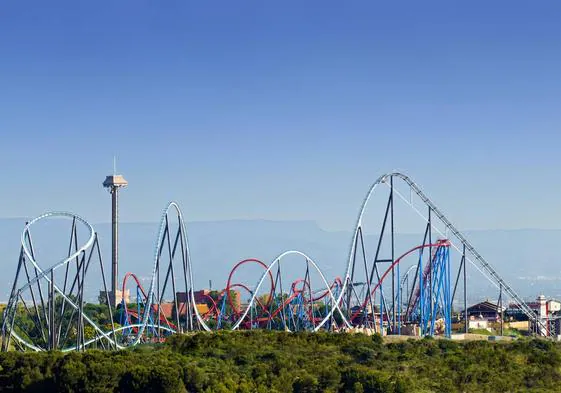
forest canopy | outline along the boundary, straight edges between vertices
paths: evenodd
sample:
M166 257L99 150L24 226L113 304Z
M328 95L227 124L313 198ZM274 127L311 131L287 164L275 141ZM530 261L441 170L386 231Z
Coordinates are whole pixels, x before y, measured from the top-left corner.
M417 392L440 392L557 391L561 380L561 345L549 341L538 339L522 339L507 343L480 341L462 342L429 339L415 340L384 344L380 335L368 336L359 334L293 333L266 331L243 331L235 332L201 333L172 336L165 344L143 345L128 350L116 351L91 351L64 354L59 352L25 353L9 352L0 354L0 390L8 392Z

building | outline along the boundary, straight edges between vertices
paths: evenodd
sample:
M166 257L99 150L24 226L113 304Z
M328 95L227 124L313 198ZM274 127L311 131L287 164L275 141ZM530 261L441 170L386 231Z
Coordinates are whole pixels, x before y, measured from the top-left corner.
M482 302L475 304L467 308L468 319L471 320L472 318L477 319L484 319L489 321L493 321L500 320L501 316L501 311L498 303L493 303L487 300ZM504 306L503 309L504 312Z
M468 329L486 329L486 331L489 327L489 320L485 318L479 318L472 316L468 321Z
M559 314L561 311L561 302L555 299L551 299L547 300L544 295L540 295L535 301L531 302L527 302L526 304L534 313L542 318L550 317L553 315ZM519 304L515 303L510 303L508 307L505 312L506 315L514 319L521 320L527 320L528 318L523 312Z
M207 298L210 297L211 291L207 289L202 289L204 290L199 290L194 292L193 294L195 299L195 303L197 304L208 303L206 302L210 299ZM178 300L179 302L179 298L178 296Z
M547 301L547 306L550 313L557 313L561 311L561 301L553 299L551 299Z
M208 299L212 297L215 301L219 300L217 298L220 293L224 292L224 290L219 292L217 291L213 291L206 289L194 291L193 295L194 295L196 305L197 304L208 304L210 300ZM230 290L232 297L233 304L238 310L241 306L241 292L238 290ZM178 292L177 297L179 302L186 301L186 292ZM210 295L214 293L214 297Z
M161 303L160 308L162 313L165 318L173 322L175 319L175 306L173 302ZM187 314L186 310L187 304L186 302L178 302L178 313L183 319ZM209 307L205 304L197 304L196 306L199 314L202 315L206 314L209 310ZM157 306L155 308L157 311Z
M523 303L534 313L535 317L530 318L532 321L537 319L539 324L532 323L523 310L521 304L515 303L511 303L503 310L504 321L508 323L512 327L518 323L527 325L516 326L515 328L521 330L529 330L544 336L561 336L561 301L554 299L548 299L543 295L539 295L535 301ZM485 328L482 319L488 322L501 321L501 311L498 303L493 303L487 300L483 302L473 305L468 308L469 328ZM482 327L475 327L479 325Z
M116 295L115 298L112 297L112 291L108 291L109 297L111 303L114 299L117 302L117 305L122 303L124 299L125 303L130 304L130 291L129 289L125 289L125 293L123 294L121 290L117 290L115 291ZM107 295L105 291L100 291L99 294L99 303L102 304L106 304L107 302Z
M160 309L164 317L170 321L174 319L175 314L174 309L174 303L161 303L160 305ZM156 304L154 307L157 312L157 306Z

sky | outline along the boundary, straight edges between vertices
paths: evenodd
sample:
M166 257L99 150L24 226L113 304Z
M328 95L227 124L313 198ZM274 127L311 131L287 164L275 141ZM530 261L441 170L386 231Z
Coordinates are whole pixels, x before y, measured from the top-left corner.
M410 175L461 229L561 228L561 72L561 3L557 0L534 2L512 0L456 2L446 1L177 1L12 1L0 4L0 217L32 217L49 210L70 210L93 222L110 221L110 199L100 183L113 171L113 157L117 156L117 169L130 183L122 193L120 214L123 222L156 221L168 200L178 200L188 221L244 219L313 220L326 230L350 230L370 184L381 174L397 169Z

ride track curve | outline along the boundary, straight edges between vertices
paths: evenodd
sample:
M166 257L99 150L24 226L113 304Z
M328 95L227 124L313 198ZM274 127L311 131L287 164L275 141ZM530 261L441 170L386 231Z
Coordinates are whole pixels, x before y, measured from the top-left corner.
M82 296L87 270L93 255L98 254L107 305L109 300L97 235L91 225L84 219L77 215L67 212L48 212L26 223L21 236L21 247L20 258L9 302L4 311L2 327L2 350L8 350L10 339L15 339L20 346L35 351L58 349L65 351L81 350L93 343L105 340L111 348L121 349L126 346L116 340L116 333L123 331L123 327L115 328L112 310L109 306L110 327L108 331L95 323L83 310L83 304L73 300L71 296ZM195 326L189 325L182 330L180 324L167 323L168 327L149 323L151 310L158 309L169 279L171 278L174 296L174 303L177 303L173 261L178 253L182 261L181 267L184 273L185 292L189 298L185 308L186 313L194 315L196 322L200 328L210 331L195 306L193 290L193 275L186 229L181 210L176 202L170 202L164 210L160 222L149 290L146 292L134 274L126 276L124 286L128 277L133 277L141 288L142 293L145 298L142 315L137 315L138 323L127 326L139 329L131 345L139 344L147 327L160 329L174 333L187 330L194 330ZM41 268L35 257L30 233L30 229L39 222L50 218L61 218L72 219L71 246L75 243L73 252L69 247L68 256L46 269ZM43 336L43 346L23 338L14 327L22 304L37 326L33 328ZM167 241L170 261L162 291L160 291L159 273L162 255ZM82 224L87 230L88 239L82 246L77 244L76 223ZM173 251L171 245L170 212L175 212L177 216L178 228L174 241ZM77 328L80 335L77 339L81 341L75 345L59 347L68 341L68 332ZM68 273L71 261L76 261L77 271L71 288L67 290ZM54 273L66 266L66 271L63 288L54 281ZM63 315L66 307L73 310L65 335L62 326ZM93 339L84 339L84 322L93 328L96 335ZM27 290L33 301L33 306L29 309L24 298ZM18 280L24 271L28 281L18 288ZM49 288L47 303L44 301L45 283ZM57 315L59 306L55 299L62 299L62 307ZM30 276L28 266L35 272L35 276ZM40 294L41 303L37 302ZM175 325L180 329L172 329ZM157 322L162 322L160 317Z
M79 271L74 281L78 281L78 291L83 288L86 272L85 255L89 252L88 265L95 248L98 252L104 285L105 280L97 236L92 226L84 219L72 213L64 212L49 212L38 217L26 224L21 237L21 255L10 299L4 313L2 328L3 341L2 349L7 350L9 339L13 338L22 346L35 351L56 348L66 351L80 350L93 343L102 342L113 348L124 348L117 340L117 334L127 327L115 328L112 314L110 331L105 329L95 323L65 289L66 281L62 289L52 279L54 272L66 266L67 273L71 262L76 260ZM353 233L343 279L336 280L330 285L318 265L303 252L292 250L281 253L268 266L256 259L240 261L230 274L226 288L221 295L225 296L234 288L244 289L252 295L245 310L237 308L230 297L229 302L236 320L231 330L239 330L254 304L267 313L269 322L291 301L283 302L276 310L270 310L274 285L272 270L282 264L282 259L290 255L301 256L319 275L326 290L317 296L310 295L308 299L311 303L328 297L329 305L327 313L321 318L311 315L312 331L319 331L338 314L340 320L347 328L351 328L356 312L346 316L342 309L345 305L350 311L350 303L345 304L344 299L349 289L358 284L353 282L354 260L360 244L364 247L362 236L365 212L372 197L382 185L390 188L392 215L394 195L399 197L427 222L427 227L441 234L455 250L463 253L463 257L497 287L501 287L519 306L522 311L537 325L543 324L526 304L436 206L408 176L398 172L392 172L380 176L370 187L360 207ZM176 307L177 322L164 327L158 323L157 327L171 333L201 329L207 331L212 330L207 324L209 318L220 313L217 303L212 299L212 306L204 316L200 314L195 302L193 272L186 227L182 212L177 202L170 202L162 212L154 254L152 271L148 292L141 288L145 299L142 315L136 315L138 323L127 326L137 328L136 338L128 345L135 345L140 342L146 329L156 327L150 320L150 312L156 307L161 312L160 306L168 281L172 284L175 302L177 306L175 271L173 260L179 254L184 275L186 326L179 324L179 313ZM48 330L49 348L30 342L15 331L14 322L20 298L27 309L21 293L30 291L44 281L51 289L52 300L58 295L63 301L63 312L66 305L79 314L79 319L92 327L96 335L93 339L84 339L83 332L76 345L59 348L59 337L51 338L53 328ZM31 241L30 229L39 221L56 217L73 219L73 226L79 223L86 227L88 235L87 241L81 247L76 244L73 251L47 269L42 269L35 257ZM257 263L266 270L252 289L245 285L231 282L233 272L240 266L249 262ZM394 187L394 179L403 182L411 192L418 196L429 212L428 219ZM377 281L367 280L367 294L376 291L401 260L403 256L396 259L392 257L391 265ZM296 280L291 287L290 301L312 290L310 284L304 280ZM160 271L166 243L170 260L162 290L160 286ZM27 268L28 262L35 272L35 277L29 277L23 286L17 286L20 269ZM271 282L268 302L263 305L257 296L268 275ZM176 215L178 228L173 240L169 224L172 219L172 212ZM446 235L430 220L432 213L445 227ZM412 250L436 247L437 243L428 242ZM42 308L37 306L34 298L34 308L46 314L46 308L41 297ZM334 296L334 289L338 289L338 295ZM48 322L45 314L44 323Z
M149 317L150 311L154 303L155 292L159 286L157 282L159 275L159 271L162 253L166 239L170 253L170 263L166 280L166 284L171 270L172 283L174 290L174 302L176 306L176 313L178 316L177 303L177 297L173 267L173 261L179 239L181 246L181 255L183 266L185 285L185 292L190 300L185 308L188 320L190 320L190 312L194 312L197 321L204 330L211 331L197 309L194 294L193 274L190 254L190 250L188 241L186 227L181 209L177 203L172 201L167 206L164 210L161 217L154 255L154 260L149 290L146 297L146 302L144 305L144 310L137 336L131 345L136 345L141 341L142 335L149 323ZM178 225L178 231L172 253L170 241L169 214L173 209L177 215ZM160 304L163 293L157 296L158 305Z
M311 306L306 310L306 314L310 321L317 321L317 317L315 317L313 313L314 303L325 298L329 294L329 290L327 289L314 296L317 292L311 288L309 281L302 279L298 279L290 285L291 289L286 298L279 304L275 310L271 311L263 306L258 298L255 299L259 304L260 308L264 311L265 316L254 318L251 320L260 324L265 323L272 323L274 318L285 311L285 309L291 305L294 300L300 297L305 307L306 305ZM329 288L332 292L337 286L341 286L340 281L336 279ZM297 286L302 282L302 288L298 290ZM309 298L306 298L306 290L310 294ZM272 301L272 296L267 298ZM270 300L267 304L270 305Z
M123 281L122 288L122 293L125 294L127 283L129 279L133 279L136 284L137 288L137 304L140 309L140 303L138 296L141 293L144 299L143 303L146 303L147 296L145 291L136 274L130 272L125 274ZM125 323L121 323L121 325L134 325L131 320L131 316L138 320L141 313L130 310L129 309L126 301L125 303L124 298L121 303L122 309L122 316L121 320L124 320ZM171 331L176 331L178 327L168 320L162 312L161 307L157 307L156 305L152 305L152 312L157 313L157 318L160 322L164 322Z
M334 310L337 310L344 324L349 328L351 328L351 326L340 309L338 303L334 297L330 285L326 279L318 265L308 256L303 252L295 250L290 250L282 253L273 260L268 266L266 270L262 275L253 291L253 296L251 297L248 305L244 312L234 325L233 324L232 330L237 330L248 315L252 306L256 301L259 290L263 284L267 275L269 275L274 267L280 264L283 258L292 255L300 256L305 258L306 262L310 264L315 269L326 288L330 298L332 306L328 313L332 315ZM312 331L317 331L326 323L322 321L322 325L313 327Z
M275 282L271 271L269 271L270 291L260 297L265 297L264 303L257 295L255 302L257 307L255 311L258 315L254 317L250 321L242 323L240 326L248 327L253 323L260 326L272 324L277 316L287 311L295 299L300 298L302 302L309 320L318 320L312 313L314 303L322 300L329 294L329 290L313 290L308 279L296 279L290 286L290 291L282 296L282 301L274 303L275 299L274 295L279 286L282 291L282 283ZM269 266L257 259L251 258L240 261L234 265L229 274L225 289L218 292L214 296L204 293L199 294L200 299L205 298L209 309L202 317L208 322L212 317L217 321L216 329L220 329L223 322L235 322L242 317L241 299L235 299L231 296L236 289L243 289L252 297L255 291L244 284L239 282L233 283L233 278L237 269L252 263L266 270ZM332 291L342 286L341 278L336 277L330 287ZM224 305L228 304L230 313ZM239 296L240 292L235 294Z
M42 351L48 349L55 349L61 337L62 322L57 330L54 310L59 307L55 303L55 296L62 298L62 314L66 305L72 308L72 316L77 311L81 319L82 329L84 319L97 333L97 337L93 340L86 342L82 335L81 342L73 346L58 348L64 352L82 349L90 343L104 339L115 348L123 348L110 337L112 333L107 333L82 311L82 307L71 298L74 293L75 284L78 280L77 296L83 295L84 282L87 270L95 248L99 251L97 236L92 226L83 218L71 212L55 211L45 213L26 223L21 236L21 249L19 262L9 301L4 313L2 327L2 350L6 351L12 336L21 345L35 351ZM36 260L31 234L31 228L39 222L55 218L72 219L71 246L73 240L75 249L72 253L70 246L68 255L44 271ZM46 346L42 347L28 341L15 331L14 327L17 317L18 299L20 299L27 310L30 313L23 296L29 290L34 306L35 312L34 316ZM68 293L66 289L70 262L76 261L78 266L74 282ZM88 239L82 246L77 245L77 223L81 224L88 230ZM66 271L63 290L56 284L54 276L55 271L66 266ZM50 315L47 314L41 286L44 281L50 289L47 301ZM27 283L17 289L19 275L23 266L27 279ZM43 313L41 313L35 299L34 288L36 284L40 295ZM27 262L31 262L36 277L30 278ZM104 285L107 293L107 288L103 274L103 267L100 260ZM90 251L87 263L84 256Z
M382 185L389 187L391 192L391 200L387 203L393 207L393 192L404 202L412 208L414 212L428 223L428 228L436 231L442 236L450 241L450 245L464 256L465 260L473 266L488 280L498 288L503 290L515 301L526 316L545 332L546 328L537 316L511 286L507 284L495 270L442 212L411 178L400 172L389 172L379 177L370 187L362 203L356 220L343 281L343 287L337 300L337 304L341 304L349 286L353 284L351 278L351 270L354 266L353 262L362 236L363 221L367 207L376 190ZM395 189L393 182L394 178L403 181L409 188L410 192L414 192L430 211L428 219L405 198L400 192ZM434 225L430 218L431 213L435 215L450 233L452 237L447 236ZM320 328L332 317L333 310L320 322ZM472 259L467 255L472 255Z
M355 320L357 316L361 314L368 303L368 296L373 296L376 291L382 284L385 279L391 272L402 260L416 251L427 248L448 246L451 244L446 240L441 240L433 244L427 244L421 245L414 247L397 258L387 269L382 275L380 279L372 289L370 294L366 296L360 308L352 314L351 319L350 317L351 322Z
M232 278L235 272L242 266L251 263L257 264L257 265L262 267L266 271L268 267L266 264L259 260L254 258L249 258L241 261L236 264L232 269L229 274L226 286L225 293L229 302L229 304L237 319L242 313L238 306L234 304L233 297L232 299L231 292L232 288L237 287L243 288L251 294L256 293L251 291L248 287L240 283L232 284ZM267 304L263 305L259 299L257 299L261 309L265 312L267 312L267 308L273 300L273 294L275 289L274 280L271 272L269 271L268 275L270 280L271 288L269 294L267 298Z

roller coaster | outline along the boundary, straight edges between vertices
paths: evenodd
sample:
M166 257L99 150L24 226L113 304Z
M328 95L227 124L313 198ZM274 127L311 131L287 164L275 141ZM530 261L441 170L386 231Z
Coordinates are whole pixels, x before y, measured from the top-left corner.
M205 293L196 292L185 220L178 204L172 201L163 211L155 245L151 275L146 286L133 272L125 274L121 293L132 293L133 300L123 301L116 308L111 307L98 236L91 224L76 214L64 212L48 212L26 223L21 236L20 254L9 300L4 310L2 324L2 350L16 349L38 351L49 350L76 351L90 347L110 349L118 349L146 342L160 342L171 334L203 330L273 329L288 331L366 331L384 334L402 334L413 327L422 335L452 335L453 304L462 304L467 328L467 266L479 273L518 304L522 312L537 326L544 324L536 315L412 180L404 174L393 172L379 177L370 188L359 210L344 271L340 277L326 278L317 262L301 251L290 250L282 253L268 264L258 259L244 259L234 265L222 290ZM63 218L69 225L68 253L49 266L42 265L44 259L35 250L32 230L43 222ZM99 306L84 302L84 290L89 283L102 288ZM236 273L249 268L263 271L256 283L238 282ZM408 244L398 236L400 223L408 224L409 233L420 233L418 240ZM410 219L405 219L404 210L416 218L414 230Z

